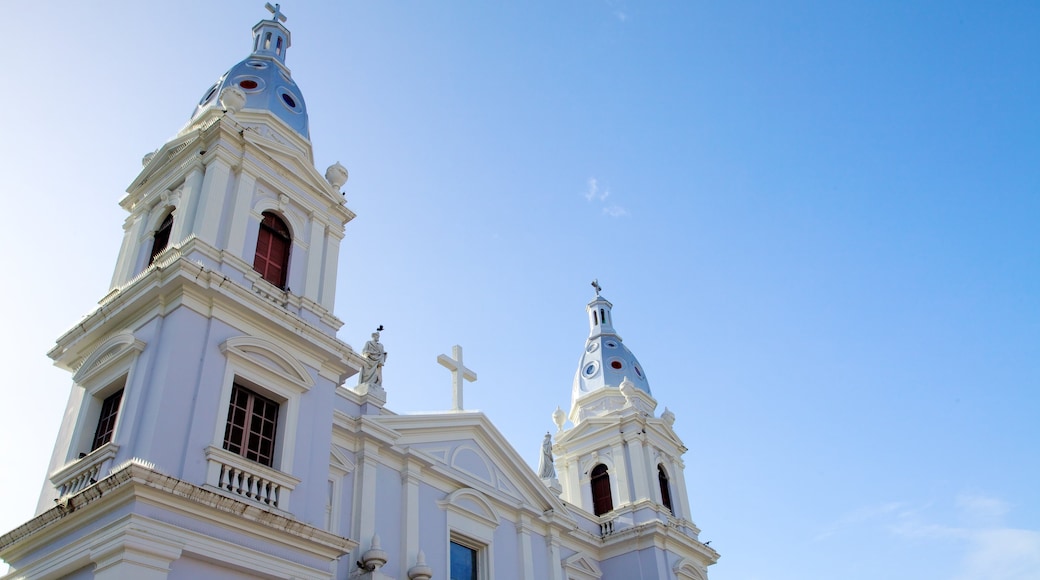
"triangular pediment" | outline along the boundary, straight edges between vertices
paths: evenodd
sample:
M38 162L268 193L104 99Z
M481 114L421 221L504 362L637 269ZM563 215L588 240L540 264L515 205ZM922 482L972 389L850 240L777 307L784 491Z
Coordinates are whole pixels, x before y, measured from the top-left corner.
M481 490L484 494L495 495L510 504L518 502L534 507L540 512L551 509L558 513L568 513L567 505L545 485L483 413L475 412L382 416L373 419L398 435L395 444L418 452L437 464L439 472L457 478L459 484Z
M143 185L149 182L158 174L169 174L166 170L168 165L176 159L184 156L185 152L195 142L199 140L199 134L196 130L185 134L168 142L152 154L140 173L127 188L129 200ZM129 206L124 208L130 210Z
M564 567L568 574L568 577L577 580L593 580L601 578L603 574L596 561L581 553L578 553L564 560Z
M337 203L341 202L341 197L330 192L331 186L304 155L296 149L288 145L279 143L271 138L263 135L251 134L245 139L265 154L267 163L272 162L286 171L278 172L282 178L299 180L304 188L319 194L327 201L331 200Z

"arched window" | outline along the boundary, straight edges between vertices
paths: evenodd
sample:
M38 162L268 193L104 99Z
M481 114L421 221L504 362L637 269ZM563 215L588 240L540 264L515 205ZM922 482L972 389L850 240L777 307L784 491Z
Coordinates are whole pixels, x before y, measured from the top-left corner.
M658 477L662 504L674 515L670 494L669 479L663 465L658 465Z
M154 261L155 257L165 249L168 245L173 223L173 216L171 211L166 217L156 231L153 237L153 242L149 261L149 265Z
M254 264L254 268L264 279L280 288L285 288L291 242L289 230L284 221L271 212L264 212L259 230Z
M591 476L591 486L592 492L594 513L598 516L613 510L610 479L606 465L602 464L598 464L592 471Z

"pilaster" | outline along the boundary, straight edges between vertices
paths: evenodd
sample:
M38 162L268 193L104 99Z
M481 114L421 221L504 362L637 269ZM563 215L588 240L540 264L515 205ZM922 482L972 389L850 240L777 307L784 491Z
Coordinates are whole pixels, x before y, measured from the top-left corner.
M170 572L170 564L179 558L182 551L180 546L151 537L130 533L120 536L91 551L90 558L95 564L94 576L95 580L120 580L130 578L137 580L165 580Z
M317 213L311 213L310 218L310 231L306 279L304 287L304 296L314 301L319 302L321 290L323 252L326 226L318 217Z
M206 165L205 175L202 185L202 193L199 198L195 221L195 232L197 237L215 247L220 247L217 238L221 221L224 214L224 205L231 176L231 168L228 162L220 157L215 157Z
M227 248L230 253L249 262L252 256L246 251L245 244L249 222L251 215L252 201L256 185L256 177L242 170L238 177L230 217L231 221L228 233Z

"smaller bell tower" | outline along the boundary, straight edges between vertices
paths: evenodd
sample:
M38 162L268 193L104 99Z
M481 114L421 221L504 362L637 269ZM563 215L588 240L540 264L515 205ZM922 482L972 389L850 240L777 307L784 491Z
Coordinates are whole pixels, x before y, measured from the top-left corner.
M694 552L701 554L704 568L718 556L697 541L699 530L692 522L682 456L687 450L673 429L675 414L666 409L656 416L657 402L652 395L646 373L636 357L624 344L614 325L611 303L603 297L598 282L593 282L596 294L586 307L590 330L573 382L569 429L564 427L563 413L557 413L558 430L553 447L556 469L562 488L562 498L599 518L602 535L606 538L629 528L662 529L651 524L682 530Z

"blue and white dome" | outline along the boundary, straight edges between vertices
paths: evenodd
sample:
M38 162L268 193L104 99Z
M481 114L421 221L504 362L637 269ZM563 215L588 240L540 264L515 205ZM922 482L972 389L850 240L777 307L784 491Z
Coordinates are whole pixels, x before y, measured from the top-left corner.
M273 114L302 136L309 140L309 122L302 93L291 77L290 71L285 65L285 55L291 43L291 33L281 24L285 17L275 4L273 19L263 20L253 27L254 47L251 55L234 66L218 79L215 84L205 91L190 120L195 121L207 110L221 107L220 96L225 88L234 87L242 91L246 98L243 110L264 110Z
M642 366L633 354L624 344L612 325L611 303L601 296L597 287L596 297L586 306L590 325L590 333L575 376L572 391L572 408L580 397L600 389L618 389L626 377L635 388L651 395L650 387Z

